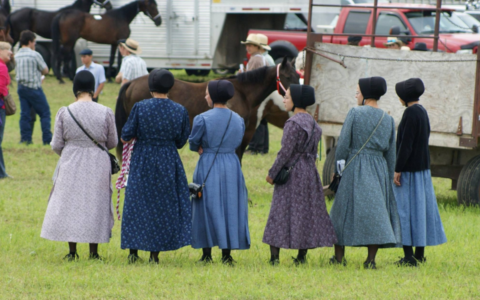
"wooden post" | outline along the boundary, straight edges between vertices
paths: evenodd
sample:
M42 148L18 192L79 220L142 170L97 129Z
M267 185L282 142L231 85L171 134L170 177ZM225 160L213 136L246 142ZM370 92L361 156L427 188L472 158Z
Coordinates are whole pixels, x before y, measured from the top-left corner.
M370 45L372 48L375 47L375 36L376 32L377 14L377 10L378 0L374 0L374 8L373 12L372 27L372 35L373 35L371 39L371 45Z
M436 16L435 23L434 36L434 40L433 51L436 52L438 51L438 46L439 32L440 18L441 10L440 12L442 0L437 0L436 7Z
M313 54L309 51L305 51L305 56L304 77L304 84L309 86L310 82L312 63ZM307 47L311 47L314 43L311 30L312 22L312 20L313 0L309 0L308 22L307 27L308 25L307 32Z

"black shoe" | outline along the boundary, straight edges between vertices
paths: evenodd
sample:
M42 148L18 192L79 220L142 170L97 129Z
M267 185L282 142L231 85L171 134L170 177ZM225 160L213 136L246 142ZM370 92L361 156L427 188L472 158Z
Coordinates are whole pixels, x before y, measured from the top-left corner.
M302 257L298 257L298 255L295 259L295 257L292 257L293 261L293 263L297 266L299 266L301 264L306 264L306 256Z
M140 260L140 257L136 254L130 254L128 257L128 262L131 263L135 263Z
M34 143L31 141L21 140L19 143L19 144L30 145Z
M269 263L271 266L276 266L280 264L279 258L273 258L275 259L271 259L270 258Z
M236 262L231 255L227 256L222 257L222 263L225 265L234 266L234 262L235 264Z
M74 261L78 259L79 259L79 257L77 253L76 252L74 253L70 253L66 255L63 259L69 261L69 262Z
M202 255L201 259L196 263L200 263L207 264L209 263L213 263L213 259L211 255Z
M348 265L347 264L347 262L345 258L343 258L341 262L337 260L335 256L331 257L333 258L330 258L329 264L332 265L340 265L340 264L344 266Z
M103 257L99 256L99 254L97 253L90 253L89 258L89 259L93 260L97 260L102 261L104 260Z
M149 263L158 264L159 264L159 260L157 257L156 259L152 257L150 257L149 262Z
M421 264L426 263L427 260L426 257L418 258L415 257L415 259L417 262L418 263L423 263Z
M363 267L364 265L364 269L370 269L374 270L378 268L376 268L376 263L373 261L369 262L364 262Z
M396 265L400 267L402 266L411 267L417 267L417 260L413 257L409 258L406 257L402 258L399 261L395 262Z

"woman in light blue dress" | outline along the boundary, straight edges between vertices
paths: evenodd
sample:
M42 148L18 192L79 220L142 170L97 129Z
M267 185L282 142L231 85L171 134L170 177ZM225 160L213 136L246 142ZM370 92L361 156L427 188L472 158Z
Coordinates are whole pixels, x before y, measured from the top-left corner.
M397 143L397 155L394 182L396 186L394 190L401 222L402 236L402 242L405 256L396 263L400 266L415 266L426 261L424 254L425 246L433 246L445 243L447 241L439 212L431 177L429 145L430 127L427 111L419 103L419 98L425 90L422 80L418 78L412 78L396 84L396 91L400 101L406 108L398 128ZM416 246L415 253L412 248Z
M205 263L212 262L211 248L217 246L222 250L222 263L232 265L234 261L231 255L231 249L250 249L250 240L248 224L248 195L239 159L235 153L236 148L240 146L245 130L244 120L236 113L227 108L226 102L234 96L234 87L229 81L223 80L209 82L206 93L206 100L213 109L195 117L191 134L189 138L190 149L199 153L200 157L195 170L193 178L194 183L201 184L205 183L202 198L192 199L193 215L192 238L192 247L196 249L203 248L203 254L200 261ZM207 172L209 174L206 181Z

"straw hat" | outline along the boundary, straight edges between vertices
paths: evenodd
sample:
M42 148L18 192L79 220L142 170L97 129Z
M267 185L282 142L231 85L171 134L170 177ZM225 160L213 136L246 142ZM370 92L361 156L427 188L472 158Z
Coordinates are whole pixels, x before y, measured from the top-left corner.
M120 43L123 47L131 53L136 54L141 54L141 52L142 52L138 42L134 40L129 38L124 43Z
M268 46L268 37L266 35L262 34L257 34L257 36L259 39L261 45L263 49L268 50L266 51L270 51L272 47Z
M389 37L388 36L386 44L385 42L384 44L385 46L397 44L400 48L401 47L403 46L403 42L396 37Z
M240 43L245 44L250 44L255 45L262 48L266 50L271 50L271 49L268 45L268 39L265 35L261 34L249 34L246 40L246 41Z

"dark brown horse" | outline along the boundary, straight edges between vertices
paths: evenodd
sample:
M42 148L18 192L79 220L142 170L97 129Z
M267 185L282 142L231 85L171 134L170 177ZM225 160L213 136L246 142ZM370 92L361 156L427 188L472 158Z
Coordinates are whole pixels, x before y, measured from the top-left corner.
M257 111L262 102L276 89L277 67L264 67L227 78L234 85L235 91L235 95L227 104L232 110L236 112L244 119L246 128L244 137L241 145L237 150L237 154L241 160L244 152L256 129L257 123ZM116 126L120 138L123 127L134 104L144 99L152 98L148 86L148 74L125 84L120 90L115 110ZM190 119L190 126L193 122L193 118L209 109L205 99L205 94L208 82L200 83L191 83L178 80L175 80L175 84L168 94L169 98L182 105L188 110ZM299 77L295 70L285 58L280 67L280 79L285 88L289 87L291 83L299 83ZM288 114L284 112L279 112L273 109L266 107L263 114L271 123L282 128L285 122L288 118ZM122 157L122 143L119 143L117 150L117 155L120 160Z
M59 81L62 82L60 68L62 60L69 61L69 57L74 47L77 40L81 38L97 43L111 45L111 52L109 66L109 78L112 74L111 71L117 48L118 40L130 37L130 24L139 12L143 12L146 15L154 22L156 26L160 26L162 21L155 0L136 0L124 6L107 12L97 19L91 14L74 10L67 10L59 14L54 20L52 24L52 34L54 49L54 64L53 69ZM70 78L73 79L74 74L70 74Z
M62 8L56 11L45 11L27 7L17 10L8 16L6 23L7 29L13 39L13 46L18 42L21 32L25 30L29 30L45 38L51 38L51 25L55 16L61 12L70 9L74 9L89 12L93 4L96 4L109 10L113 8L109 0L76 0L73 4Z

